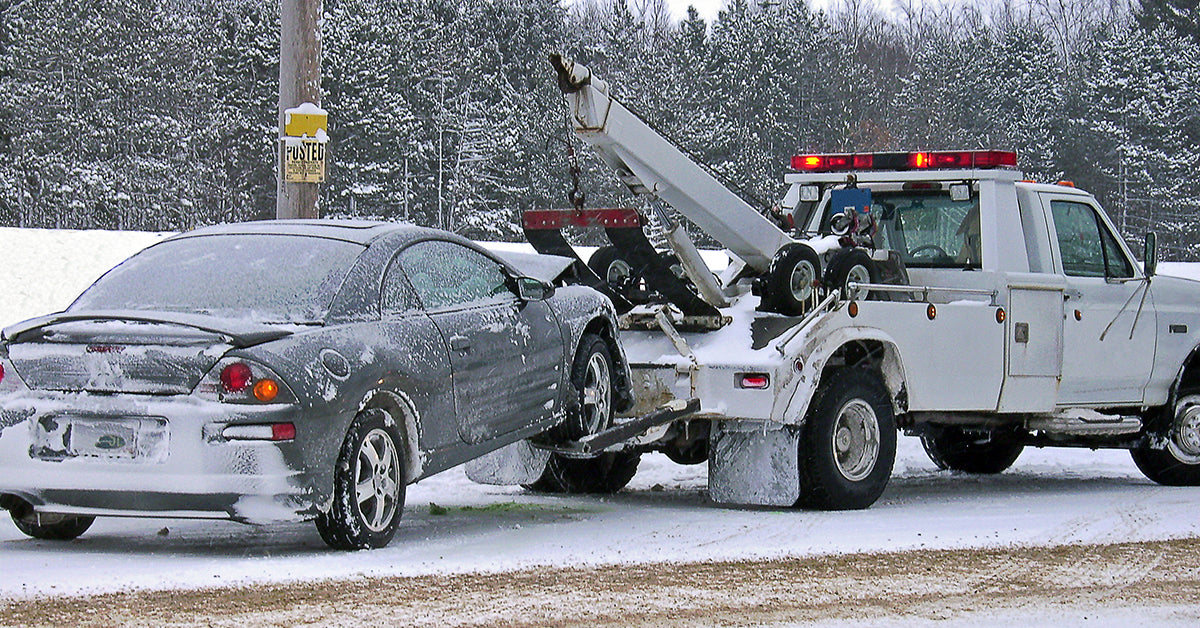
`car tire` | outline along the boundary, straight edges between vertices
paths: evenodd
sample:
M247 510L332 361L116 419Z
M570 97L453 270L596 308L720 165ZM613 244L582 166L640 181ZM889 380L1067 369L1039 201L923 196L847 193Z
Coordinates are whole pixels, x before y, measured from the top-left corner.
M821 276L820 258L811 247L802 243L792 243L781 248L772 259L767 275L762 298L767 310L790 316L799 316L805 314L813 305Z
M921 436L922 445L931 461L940 469L958 471L975 474L998 474L1010 468L1022 452L1025 446L1014 438L994 433L987 437L969 433L955 426L941 428Z
M603 338L594 334L583 334L572 365L571 383L576 395L575 404L578 409L570 412L568 418L557 430L556 440L575 440L604 430L612 425L614 390L612 358L608 345ZM524 487L535 491L554 493L613 493L624 487L634 477L640 458L640 454L623 452L607 452L592 458L570 458L553 453L539 480Z
M350 550L381 548L391 541L399 525L405 500L405 489L403 456L394 422L384 410L368 409L360 413L351 424L340 453L334 475L333 501L329 511L317 514L316 526L323 540L333 549Z
M596 457L579 459L566 457L558 454L552 454L546 468L537 481L524 487L529 490L547 493L586 494L609 494L617 492L627 485L635 475L640 459L640 454L632 452L608 452Z
M846 285L851 282L864 283L879 283L879 273L878 266L864 249L855 248L837 252L830 260L825 273L823 282L828 290L839 290L845 299L865 300L870 297L870 292L866 290L859 290L851 294Z
M569 404L566 420L556 429L553 435L556 440L565 441L575 440L604 430L612 425L615 399L614 366L609 346L603 338L595 334L583 334L572 363L570 382L576 394Z
M31 510L26 513L12 512L11 517L17 528L24 534L35 539L55 541L68 541L77 538L87 531L94 522L95 518L90 516L82 516L51 514L41 514Z
M1170 412L1164 411L1155 431L1148 434L1141 444L1131 450L1133 461L1146 477L1159 484L1170 486L1200 486L1200 394L1182 394Z
M896 430L892 405L887 389L877 371L864 368L842 368L831 373L819 391L799 438L799 464L801 497L797 505L824 510L850 510L867 508L878 499L889 481L896 451Z

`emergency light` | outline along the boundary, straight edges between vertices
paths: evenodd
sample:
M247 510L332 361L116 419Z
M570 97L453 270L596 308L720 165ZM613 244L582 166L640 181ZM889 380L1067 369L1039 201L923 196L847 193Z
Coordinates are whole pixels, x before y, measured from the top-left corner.
M837 154L797 155L792 157L791 164L794 170L812 172L825 172L863 170L907 170L1017 167L1015 151L984 150L980 151L939 151Z

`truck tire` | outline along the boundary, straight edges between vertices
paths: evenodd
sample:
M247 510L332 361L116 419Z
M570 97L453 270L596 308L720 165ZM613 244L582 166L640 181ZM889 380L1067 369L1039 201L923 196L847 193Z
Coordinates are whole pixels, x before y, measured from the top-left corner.
M628 292L635 284L637 279L634 274L631 264L622 256L617 248L613 246L605 246L597 249L588 260L588 267L602 280L606 282L617 292L623 294Z
M1165 412L1155 432L1150 432L1140 445L1130 450L1133 461L1146 477L1157 483L1170 486L1200 486L1200 394L1193 393L1180 396L1171 413Z
M878 283L880 278L878 266L864 249L856 248L836 252L830 260L825 273L823 283L828 290L839 290L845 299L866 300L870 293L866 290L859 290L851 294L846 286L849 282L866 283Z
M802 243L791 243L781 248L772 259L767 275L762 300L766 310L790 316L799 316L804 314L812 307L821 276L821 268L819 256L810 246Z
M12 521L21 532L29 537L41 540L60 541L68 541L77 538L90 528L96 518L89 516L82 516L51 514L40 514L35 512L31 509L27 512L20 513L16 511L11 512Z
M569 458L556 454L552 454L546 468L537 481L523 487L529 490L548 493L587 494L609 494L614 493L625 487L634 476L640 461L640 454L629 452L606 452L595 458L577 459Z
M385 411L378 409L366 409L356 417L349 428L334 471L334 497L329 511L318 513L315 523L320 536L332 548L346 551L384 547L391 541L399 525L404 505L406 492L402 451L394 423Z
M798 505L825 510L847 510L867 508L877 500L889 481L896 450L896 431L893 409L888 391L877 371L866 368L850 367L832 371L820 388L800 437L799 448L799 464L801 497Z
M1015 437L1006 437L995 433L985 436L964 431L961 427L952 426L937 429L933 432L921 436L922 445L929 457L939 469L959 471L976 474L998 474L1011 467L1023 450L1024 445L1017 441Z

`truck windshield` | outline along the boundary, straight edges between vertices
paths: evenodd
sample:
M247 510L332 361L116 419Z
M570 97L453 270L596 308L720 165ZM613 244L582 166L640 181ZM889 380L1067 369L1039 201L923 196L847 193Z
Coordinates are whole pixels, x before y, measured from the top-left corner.
M907 266L922 268L979 268L981 259L979 208L977 196L961 201L952 200L948 192L940 190L905 190L894 192L875 192L872 197L872 213L877 221L876 245L897 251Z

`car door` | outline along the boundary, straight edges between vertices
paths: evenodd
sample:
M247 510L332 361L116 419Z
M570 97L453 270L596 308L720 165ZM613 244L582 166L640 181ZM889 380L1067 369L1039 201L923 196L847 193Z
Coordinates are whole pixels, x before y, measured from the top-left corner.
M372 343L372 349L359 358L374 363L381 377L380 386L406 396L422 417L427 417L421 424L421 444L424 449L437 449L460 443L456 422L448 419L456 412L449 354L440 330L423 309L417 297L408 284L397 254L388 265L383 277L380 298L380 328L384 341Z
M1132 261L1098 208L1077 196L1042 194L1043 206L1053 228L1052 250L1065 277L1062 380L1059 391L1059 406L1079 405L1140 404L1150 375L1155 349L1155 313L1147 282L1141 279Z
M510 290L508 277L499 261L461 244L443 240L427 240L411 245L401 253L401 264L424 309L440 330L450 357L459 437L471 445L548 420L553 416L564 359L563 338L549 305L543 301L522 301Z

